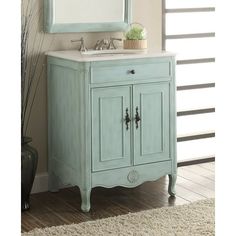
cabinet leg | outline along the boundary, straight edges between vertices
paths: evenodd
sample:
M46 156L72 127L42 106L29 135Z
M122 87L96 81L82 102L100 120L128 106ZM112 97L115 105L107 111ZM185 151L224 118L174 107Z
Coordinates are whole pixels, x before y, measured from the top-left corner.
M91 189L88 189L84 190L80 189L81 197L81 202L82 200L81 206L81 210L84 212L89 212L91 205L90 206L90 201Z
M168 192L170 196L175 196L176 193L175 188L176 181L177 177L177 174L172 174L170 175L169 176L169 181Z

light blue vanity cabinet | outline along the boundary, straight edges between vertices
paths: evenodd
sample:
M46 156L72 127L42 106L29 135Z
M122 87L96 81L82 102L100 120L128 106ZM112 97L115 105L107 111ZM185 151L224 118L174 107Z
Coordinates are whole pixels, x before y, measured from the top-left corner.
M96 186L111 187L117 186L134 187L146 181L153 181L165 175L169 175L169 195L175 195L174 189L176 178L176 140L175 79L175 62L174 55L166 53L135 55L131 57L122 56L86 57L81 57L77 59L68 53L48 53L48 125L49 189L53 191L67 184L79 186L81 192L82 202L81 209L86 212L90 210L90 197L91 189Z

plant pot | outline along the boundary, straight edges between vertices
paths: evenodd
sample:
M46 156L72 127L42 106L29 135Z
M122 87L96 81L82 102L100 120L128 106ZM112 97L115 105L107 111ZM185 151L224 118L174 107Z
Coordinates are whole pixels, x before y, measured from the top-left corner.
M29 209L30 207L30 203L29 198L30 200L30 195L36 172L38 161L38 153L36 149L29 145L29 144L32 140L32 139L28 137L24 137L22 138L21 147L21 210L24 211Z
M123 44L123 48L126 49L147 49L147 40L124 40Z

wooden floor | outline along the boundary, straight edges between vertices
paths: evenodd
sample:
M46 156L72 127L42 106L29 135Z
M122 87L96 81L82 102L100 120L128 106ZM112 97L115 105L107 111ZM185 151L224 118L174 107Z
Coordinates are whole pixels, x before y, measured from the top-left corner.
M77 223L85 221L92 220L125 214L129 212L136 212L144 210L166 206L170 206L179 205L203 199L214 197L214 184L215 176L214 171L215 163L205 163L196 165L181 167L178 168L178 175L176 187L176 198L169 197L167 192L168 178L164 177L157 181L145 183L135 188L131 189L120 187L109 189L98 187L92 190L91 199L91 211L88 213L84 213L80 211L80 201L81 203L79 189L75 187L61 190L57 193L52 193L48 192L35 194L31 195L31 208L29 211L22 213L22 232L31 230L37 227L40 228L65 224Z

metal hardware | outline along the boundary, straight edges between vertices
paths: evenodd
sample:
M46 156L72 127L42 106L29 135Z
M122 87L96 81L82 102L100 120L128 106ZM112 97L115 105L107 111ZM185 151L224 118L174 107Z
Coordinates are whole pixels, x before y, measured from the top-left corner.
M102 50L107 49L108 45L109 45L109 41L107 39L103 39L101 40L97 40L97 41L93 49L96 50Z
M82 39L75 40L71 40L72 44L74 42L80 42L81 43L79 49L77 49L81 52L83 52L87 51L87 48L85 46L83 37L80 38Z
M141 119L139 115L138 108L137 106L136 109L136 113L135 117L136 129L138 129L138 122L142 120Z
M131 120L128 113L128 108L126 108L126 116L125 116L126 130L130 129L129 128L129 124L128 126L129 122L131 122Z
M97 40L97 41L94 47L93 48L94 50L98 50L99 45L101 41L102 40Z
M133 70L129 70L128 73L131 74L135 74L136 73L134 69Z
M111 37L107 48L108 50L112 50L118 48L114 45L114 41L121 41L123 40L119 38L115 38Z
M95 50L102 50L106 49L111 50L116 49L116 47L114 43L114 41L121 41L123 40L119 38L115 38L111 37L110 40L106 39L98 40L97 41L94 47L92 48Z

